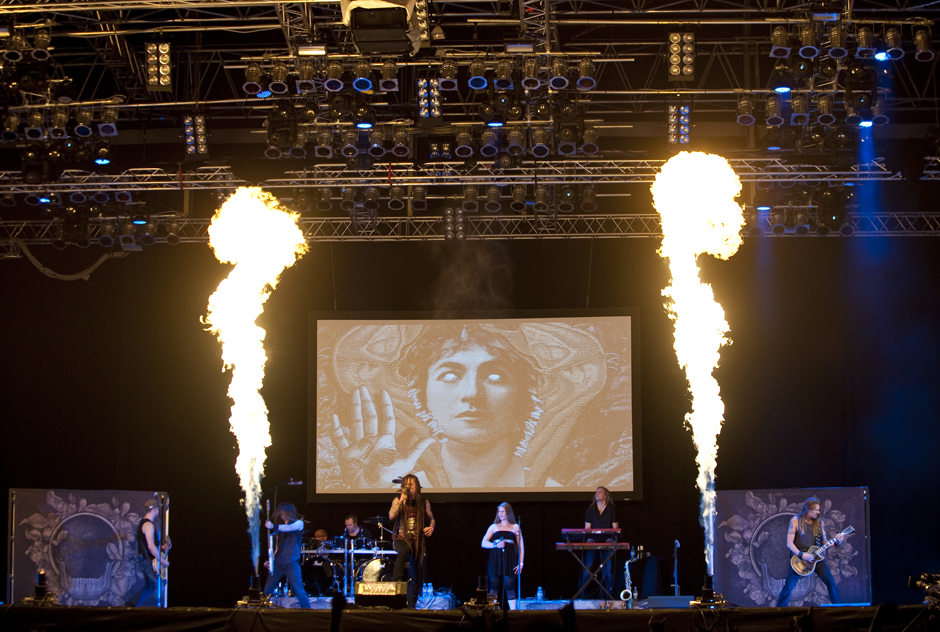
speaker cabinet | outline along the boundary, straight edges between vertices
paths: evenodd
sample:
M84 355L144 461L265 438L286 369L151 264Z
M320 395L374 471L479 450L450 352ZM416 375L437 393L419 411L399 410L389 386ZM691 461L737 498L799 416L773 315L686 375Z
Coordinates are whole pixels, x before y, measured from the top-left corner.
M357 582L355 586L355 601L358 606L384 606L390 608L405 608L407 604L407 581L391 582Z

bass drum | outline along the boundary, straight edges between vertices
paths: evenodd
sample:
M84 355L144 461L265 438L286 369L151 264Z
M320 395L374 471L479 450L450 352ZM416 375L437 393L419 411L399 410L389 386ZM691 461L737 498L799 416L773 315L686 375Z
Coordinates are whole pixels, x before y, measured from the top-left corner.
M313 556L304 560L301 567L302 581L308 596L330 596L334 590L341 591L344 574L343 565L322 556Z
M379 556L371 559L360 565L357 572L357 580L361 582L380 582L391 581L393 573L394 562L383 557Z

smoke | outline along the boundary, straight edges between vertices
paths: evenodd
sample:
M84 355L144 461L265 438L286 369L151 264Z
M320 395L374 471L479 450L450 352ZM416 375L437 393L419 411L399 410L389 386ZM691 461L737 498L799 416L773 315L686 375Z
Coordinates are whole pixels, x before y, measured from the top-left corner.
M439 272L430 293L433 302L432 307L435 311L499 310L508 309L512 306L513 282L512 262L505 246L494 242L448 242L439 248L437 260L433 263L438 267Z
M271 443L266 405L260 394L266 358L263 346L265 331L254 323L263 311L264 304L277 285L280 274L308 250L304 235L296 223L299 215L282 209L275 198L256 187L241 187L222 205L213 218L209 228L210 244L219 262L236 264L209 299L207 315L204 320L210 332L217 336L222 346L223 370L232 369L228 394L232 401L230 425L240 447L235 466L245 496L244 501L252 542L252 560L256 576L258 574L260 518L260 482L264 470L265 450Z
M712 374L718 364L721 347L730 343L729 328L720 305L715 301L711 285L700 283L697 257L704 253L726 261L737 251L741 243L740 231L744 221L742 208L733 201L740 193L742 185L725 158L699 152L682 152L668 161L655 179L652 189L654 206L661 216L663 240L659 255L668 260L672 276L671 285L664 289L665 307L675 326L675 348L679 365L685 370L692 399L692 410L684 417L692 432L698 470L696 484L701 495L700 522L705 531L705 554L708 574L713 576L715 515L715 474L717 462L717 439L723 420L724 407L719 392L719 386Z

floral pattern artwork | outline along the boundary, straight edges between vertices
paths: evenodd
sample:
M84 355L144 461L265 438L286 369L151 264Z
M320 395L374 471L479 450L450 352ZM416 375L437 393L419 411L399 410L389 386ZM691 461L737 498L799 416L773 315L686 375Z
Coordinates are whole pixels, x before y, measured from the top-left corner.
M32 595L36 575L41 569L45 573L47 591L56 594L61 605L106 606L120 606L139 590L144 581L137 573L137 555L136 532L145 499L154 497L152 492L128 492L13 489L17 519L14 536L14 601Z
M719 529L716 545L715 589L729 601L740 606L774 606L789 569L790 551L785 547L789 520L801 510L805 499L814 495L821 500L821 516L829 538L851 525L856 529L840 546L833 546L826 553L825 561L838 585L842 603L871 604L867 536L867 488L833 488L818 490L763 490L718 492L717 506ZM799 580L790 598L791 607L829 604L826 586L814 574Z

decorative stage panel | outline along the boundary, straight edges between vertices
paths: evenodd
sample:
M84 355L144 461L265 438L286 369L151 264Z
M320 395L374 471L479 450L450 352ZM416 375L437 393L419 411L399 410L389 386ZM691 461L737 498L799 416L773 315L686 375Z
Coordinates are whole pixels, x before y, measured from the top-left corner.
M868 531L869 504L867 487L847 488L739 490L717 492L717 526L716 530L714 584L716 592L723 594L726 600L740 606L774 606L787 574L791 554L785 543L790 519L802 510L803 502L810 497L819 498L822 518L829 538L851 526L856 530L848 535L841 546L834 546L827 551L824 563L828 565L837 584L842 604L866 605L871 603L870 552ZM814 573L798 581L790 600L790 607L829 604L827 589Z
M60 605L105 606L121 606L136 596L145 583L137 570L137 526L145 512L144 503L154 497L154 492L26 489L11 489L8 534L11 549L8 563L7 600L12 604L34 595L37 573L42 569L45 573L47 590L56 594Z

